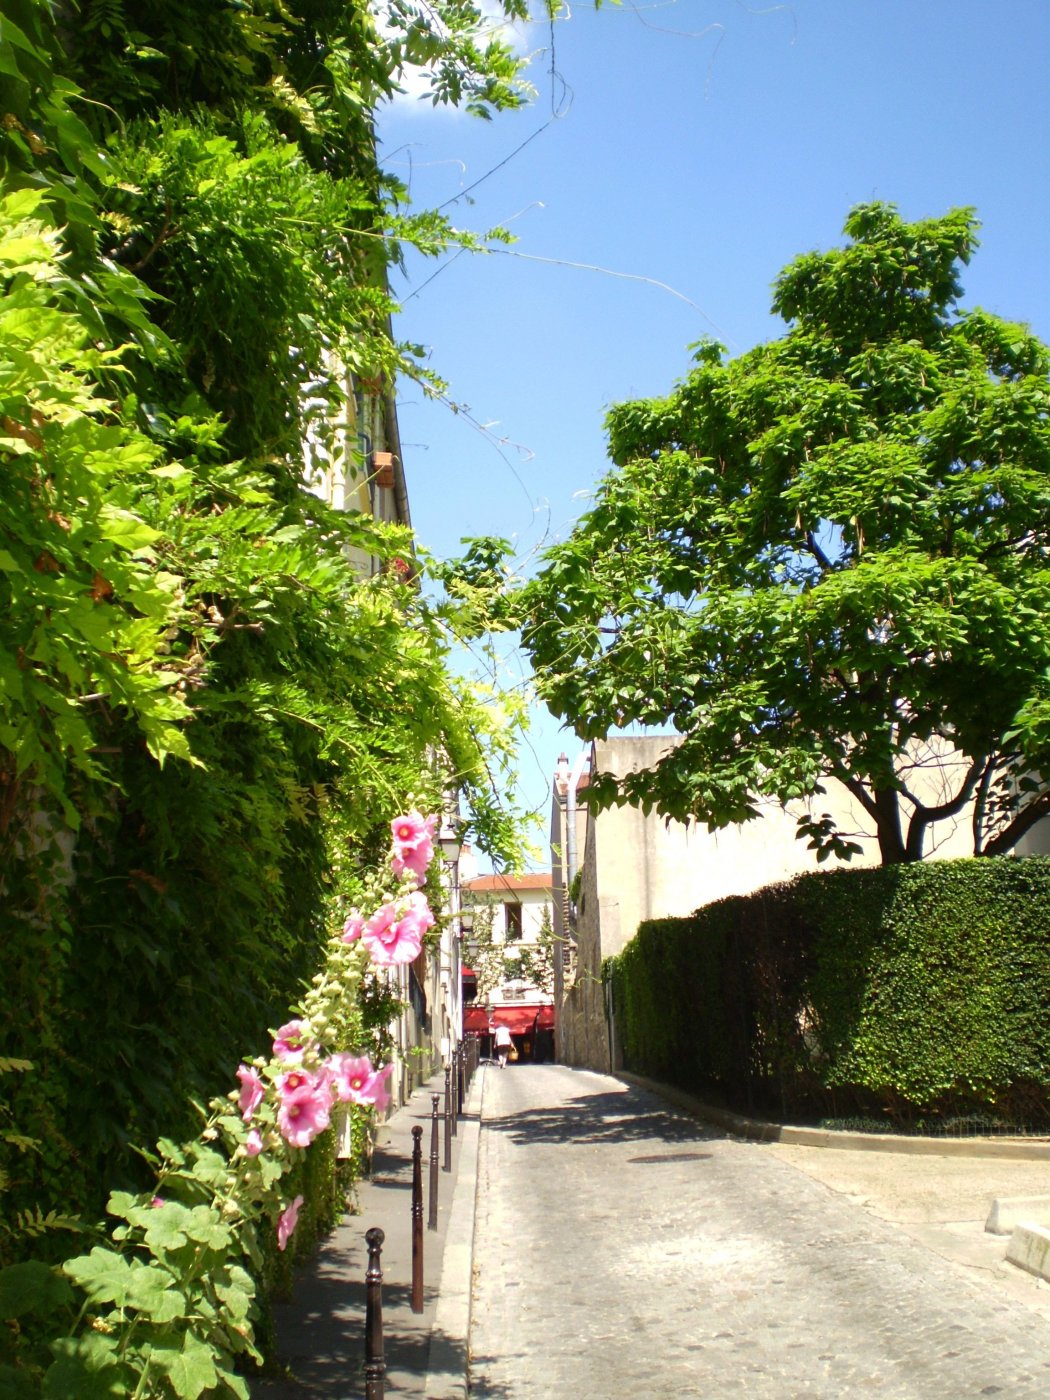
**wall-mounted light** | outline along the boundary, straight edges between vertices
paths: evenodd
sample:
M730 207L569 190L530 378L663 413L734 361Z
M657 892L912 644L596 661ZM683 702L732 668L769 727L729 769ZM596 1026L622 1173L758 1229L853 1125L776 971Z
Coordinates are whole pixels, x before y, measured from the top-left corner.
M442 824L438 837L438 842L443 858L447 864L453 864L458 860L462 847L462 839L459 827L447 821Z

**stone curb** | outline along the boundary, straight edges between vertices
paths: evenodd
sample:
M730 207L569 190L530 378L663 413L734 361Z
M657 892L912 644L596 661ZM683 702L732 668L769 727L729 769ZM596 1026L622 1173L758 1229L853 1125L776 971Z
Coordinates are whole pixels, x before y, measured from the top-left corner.
M627 1071L618 1071L612 1076L632 1086L644 1089L682 1109L693 1116L721 1127L737 1136L756 1141L773 1142L803 1146L861 1151L1050 1161L1050 1138L935 1138L799 1127L748 1118L708 1104L686 1092Z
M1004 1197L994 1199L985 1226L986 1232L1001 1235L1009 1235L1018 1224L1029 1223L1050 1228L1050 1195Z
M1006 1254L1007 1261L1045 1281L1050 1282L1050 1230L1031 1223L1020 1223L1014 1228Z
M437 1303L431 1332L427 1372L422 1393L425 1400L465 1400L467 1393L467 1373L471 1309L478 1153L483 1107L485 1078L484 1067L479 1067L465 1105L468 1115L458 1125L460 1139L459 1160L445 1243Z

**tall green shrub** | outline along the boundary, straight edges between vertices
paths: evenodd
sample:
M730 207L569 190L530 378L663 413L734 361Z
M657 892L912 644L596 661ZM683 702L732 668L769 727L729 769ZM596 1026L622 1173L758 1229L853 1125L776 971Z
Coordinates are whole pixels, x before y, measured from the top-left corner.
M1050 860L1008 858L816 873L707 906L688 918L648 922L606 970L613 983L617 1021L628 1066L687 1087L718 1091L739 1107L807 1112L879 1110L902 1122L924 1114L997 1113L1031 1121L1050 1121Z

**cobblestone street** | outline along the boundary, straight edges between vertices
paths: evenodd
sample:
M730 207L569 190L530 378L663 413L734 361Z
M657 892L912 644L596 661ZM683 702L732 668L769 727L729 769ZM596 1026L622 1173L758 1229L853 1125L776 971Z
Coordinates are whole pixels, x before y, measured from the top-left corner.
M912 1400L955 1400L976 1396L1045 1397L1050 1390L1050 1320L993 1286L972 1281L963 1271L757 1144L731 1140L612 1078L553 1065L486 1069L480 1150L471 1335L471 1395L477 1400L629 1400L653 1396L798 1400L829 1400L860 1395Z

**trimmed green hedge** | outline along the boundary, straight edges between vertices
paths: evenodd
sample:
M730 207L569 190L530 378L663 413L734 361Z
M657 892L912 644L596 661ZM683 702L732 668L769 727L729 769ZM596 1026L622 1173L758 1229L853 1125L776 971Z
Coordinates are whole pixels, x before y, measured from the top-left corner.
M646 922L619 956L606 963L626 1067L688 1088L715 1092L733 1106L807 1116L881 1113L895 1123L978 1114L1031 1125L1050 1123L1050 858L951 861L817 873L704 907L690 917Z

